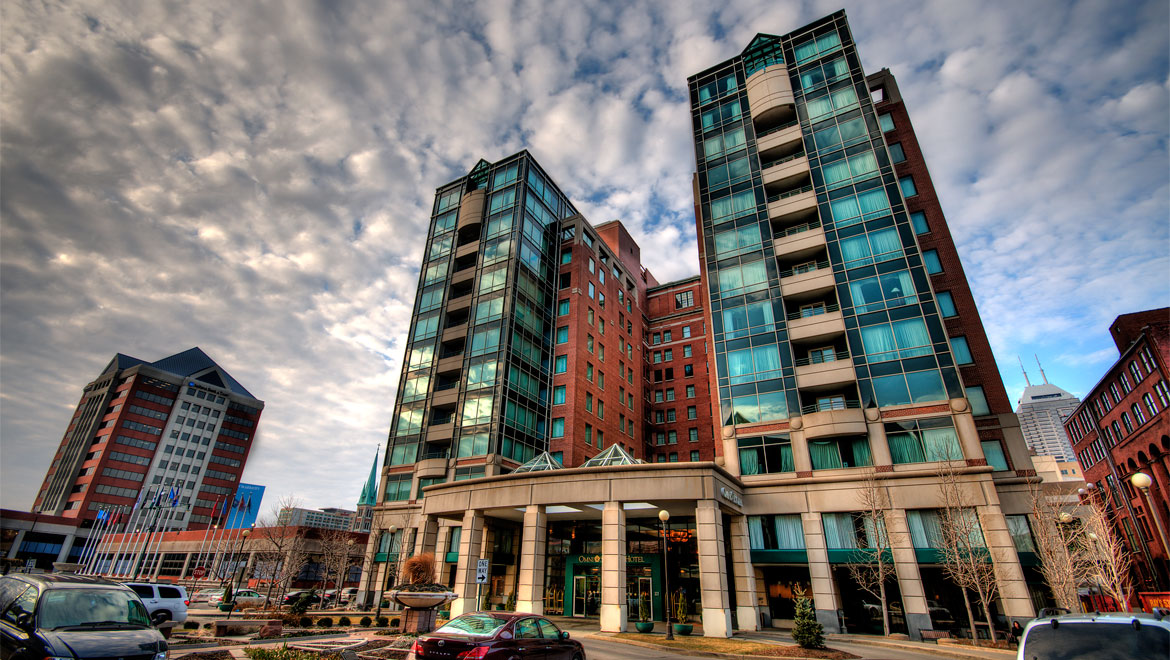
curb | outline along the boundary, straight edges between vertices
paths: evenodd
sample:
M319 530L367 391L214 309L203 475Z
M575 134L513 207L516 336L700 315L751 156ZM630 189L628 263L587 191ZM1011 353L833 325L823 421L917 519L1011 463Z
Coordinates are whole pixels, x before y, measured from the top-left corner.
M905 644L884 640L874 640L858 638L851 638L847 639L838 637L837 640L841 642L861 645L913 651L944 657L957 658L963 660L970 660L974 658L981 660L987 660L984 656L966 652L961 647L953 648L948 645L936 646L909 644ZM1004 649L982 648L972 648L971 651L988 652L1002 655L1006 658L1012 658L1016 657L1016 652ZM826 643L831 642L835 637L826 635Z
M677 648L665 645L622 638L613 637L611 633L590 633L580 635L581 638L594 639L644 648L670 652L675 654L696 657L725 658L749 658L759 660L776 660L777 656L771 656L749 655L733 653L725 653ZM820 660L801 656L782 656L787 660ZM788 646L786 645L775 644L779 646Z

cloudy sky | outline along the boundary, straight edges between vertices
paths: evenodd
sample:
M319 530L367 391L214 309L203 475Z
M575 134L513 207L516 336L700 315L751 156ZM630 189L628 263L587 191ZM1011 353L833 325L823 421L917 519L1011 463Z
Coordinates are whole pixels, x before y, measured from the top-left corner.
M644 247L650 268L662 282L698 272L690 182L693 167L685 77L740 52L757 32L785 33L840 8L841 0L827 2L315 2L8 2L0 12L0 507L29 508L82 389L118 351L150 361L198 345L267 404L244 480L268 486L268 501L291 494L313 507L352 506L387 432L433 190L474 166L528 148L593 223L622 219ZM1117 314L1167 305L1170 300L1170 161L1168 157L1168 7L1166 1L886 2L845 3L867 72L888 66L898 77L1013 401L1024 385L1015 356L1040 355L1050 379L1076 393L1090 388L1115 355L1106 327Z

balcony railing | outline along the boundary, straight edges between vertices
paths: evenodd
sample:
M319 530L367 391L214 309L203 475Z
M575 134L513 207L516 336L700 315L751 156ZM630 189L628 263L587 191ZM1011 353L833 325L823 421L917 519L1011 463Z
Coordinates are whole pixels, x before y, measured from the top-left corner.
M829 268L831 264L827 259L809 264L805 264L786 270L780 272L780 277L783 278Z
M791 321L803 318L808 318L833 312L841 310L838 304L835 303L817 307L808 308L787 314L787 320Z
M795 366L808 366L813 364L817 364L841 361L845 361L849 359L850 355L848 351L835 351L837 352L795 359Z
M767 198L767 202L772 203L787 198L796 196L813 190L812 184L809 184L800 188L788 191L771 196Z
M812 221L814 222L805 223L788 228L774 233L775 238L783 237L814 230L822 226L819 221Z
M793 119L793 120L765 130L761 132L757 132L756 136L757 140L771 134L781 131L799 124L799 119Z
M861 403L857 400L844 400L838 399L830 401L807 405L801 407L801 414L804 415L834 410L857 409L861 409Z
M765 170L777 165L792 161L803 157L806 155L804 151L799 151L799 152L780 158L769 161L761 165L761 169Z
M437 459L445 459L449 458L450 453L449 449L445 449L441 450L433 450L423 453L419 458L419 460Z

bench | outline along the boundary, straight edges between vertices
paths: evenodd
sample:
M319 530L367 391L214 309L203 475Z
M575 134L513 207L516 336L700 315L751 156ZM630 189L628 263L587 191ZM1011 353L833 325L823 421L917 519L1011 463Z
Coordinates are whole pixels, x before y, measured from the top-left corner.
M951 638L951 634L949 631L941 630L921 630L921 636L923 641L932 640L947 639Z
M261 631L268 627L270 633L274 627L277 637L282 629L282 621L278 619L269 620L261 619L240 619L238 620L219 620L214 622L213 635L217 637L239 635Z

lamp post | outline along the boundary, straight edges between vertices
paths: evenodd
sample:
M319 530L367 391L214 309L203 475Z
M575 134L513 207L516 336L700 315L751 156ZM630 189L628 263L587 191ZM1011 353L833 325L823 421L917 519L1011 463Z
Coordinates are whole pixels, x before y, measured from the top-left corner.
M385 574L383 579L382 588L377 597L378 601L375 617L375 623L380 616L382 608L382 604L385 593L388 588L388 584L391 572L391 567L389 559L389 551L393 542L393 536L399 530L395 525L392 525L382 533L390 535L390 541L387 545L387 556L385 570ZM395 560L395 565L398 563Z
M249 528L241 531L240 540L235 554L237 558L236 560L238 573L235 586L232 590L232 598L233 604L229 610L226 618L230 618L231 614L235 608L234 604L235 594L239 589L245 572L247 567L247 561L243 567L238 566L239 561L238 557L242 552L245 540L252 530Z
M1131 476L1130 480L1131 484L1141 490L1144 496L1143 502L1147 505L1151 518L1153 518L1165 556L1170 560L1170 545L1167 541L1166 533L1164 529L1159 515L1155 508L1149 493L1149 489L1152 483L1152 478L1147 474L1143 472L1137 472Z
M661 521L663 545L663 588L665 608L666 635L666 639L670 640L674 639L670 617L671 611L671 607L669 585L669 576L667 550L667 522L670 516L669 512L663 509L658 512L658 517Z

